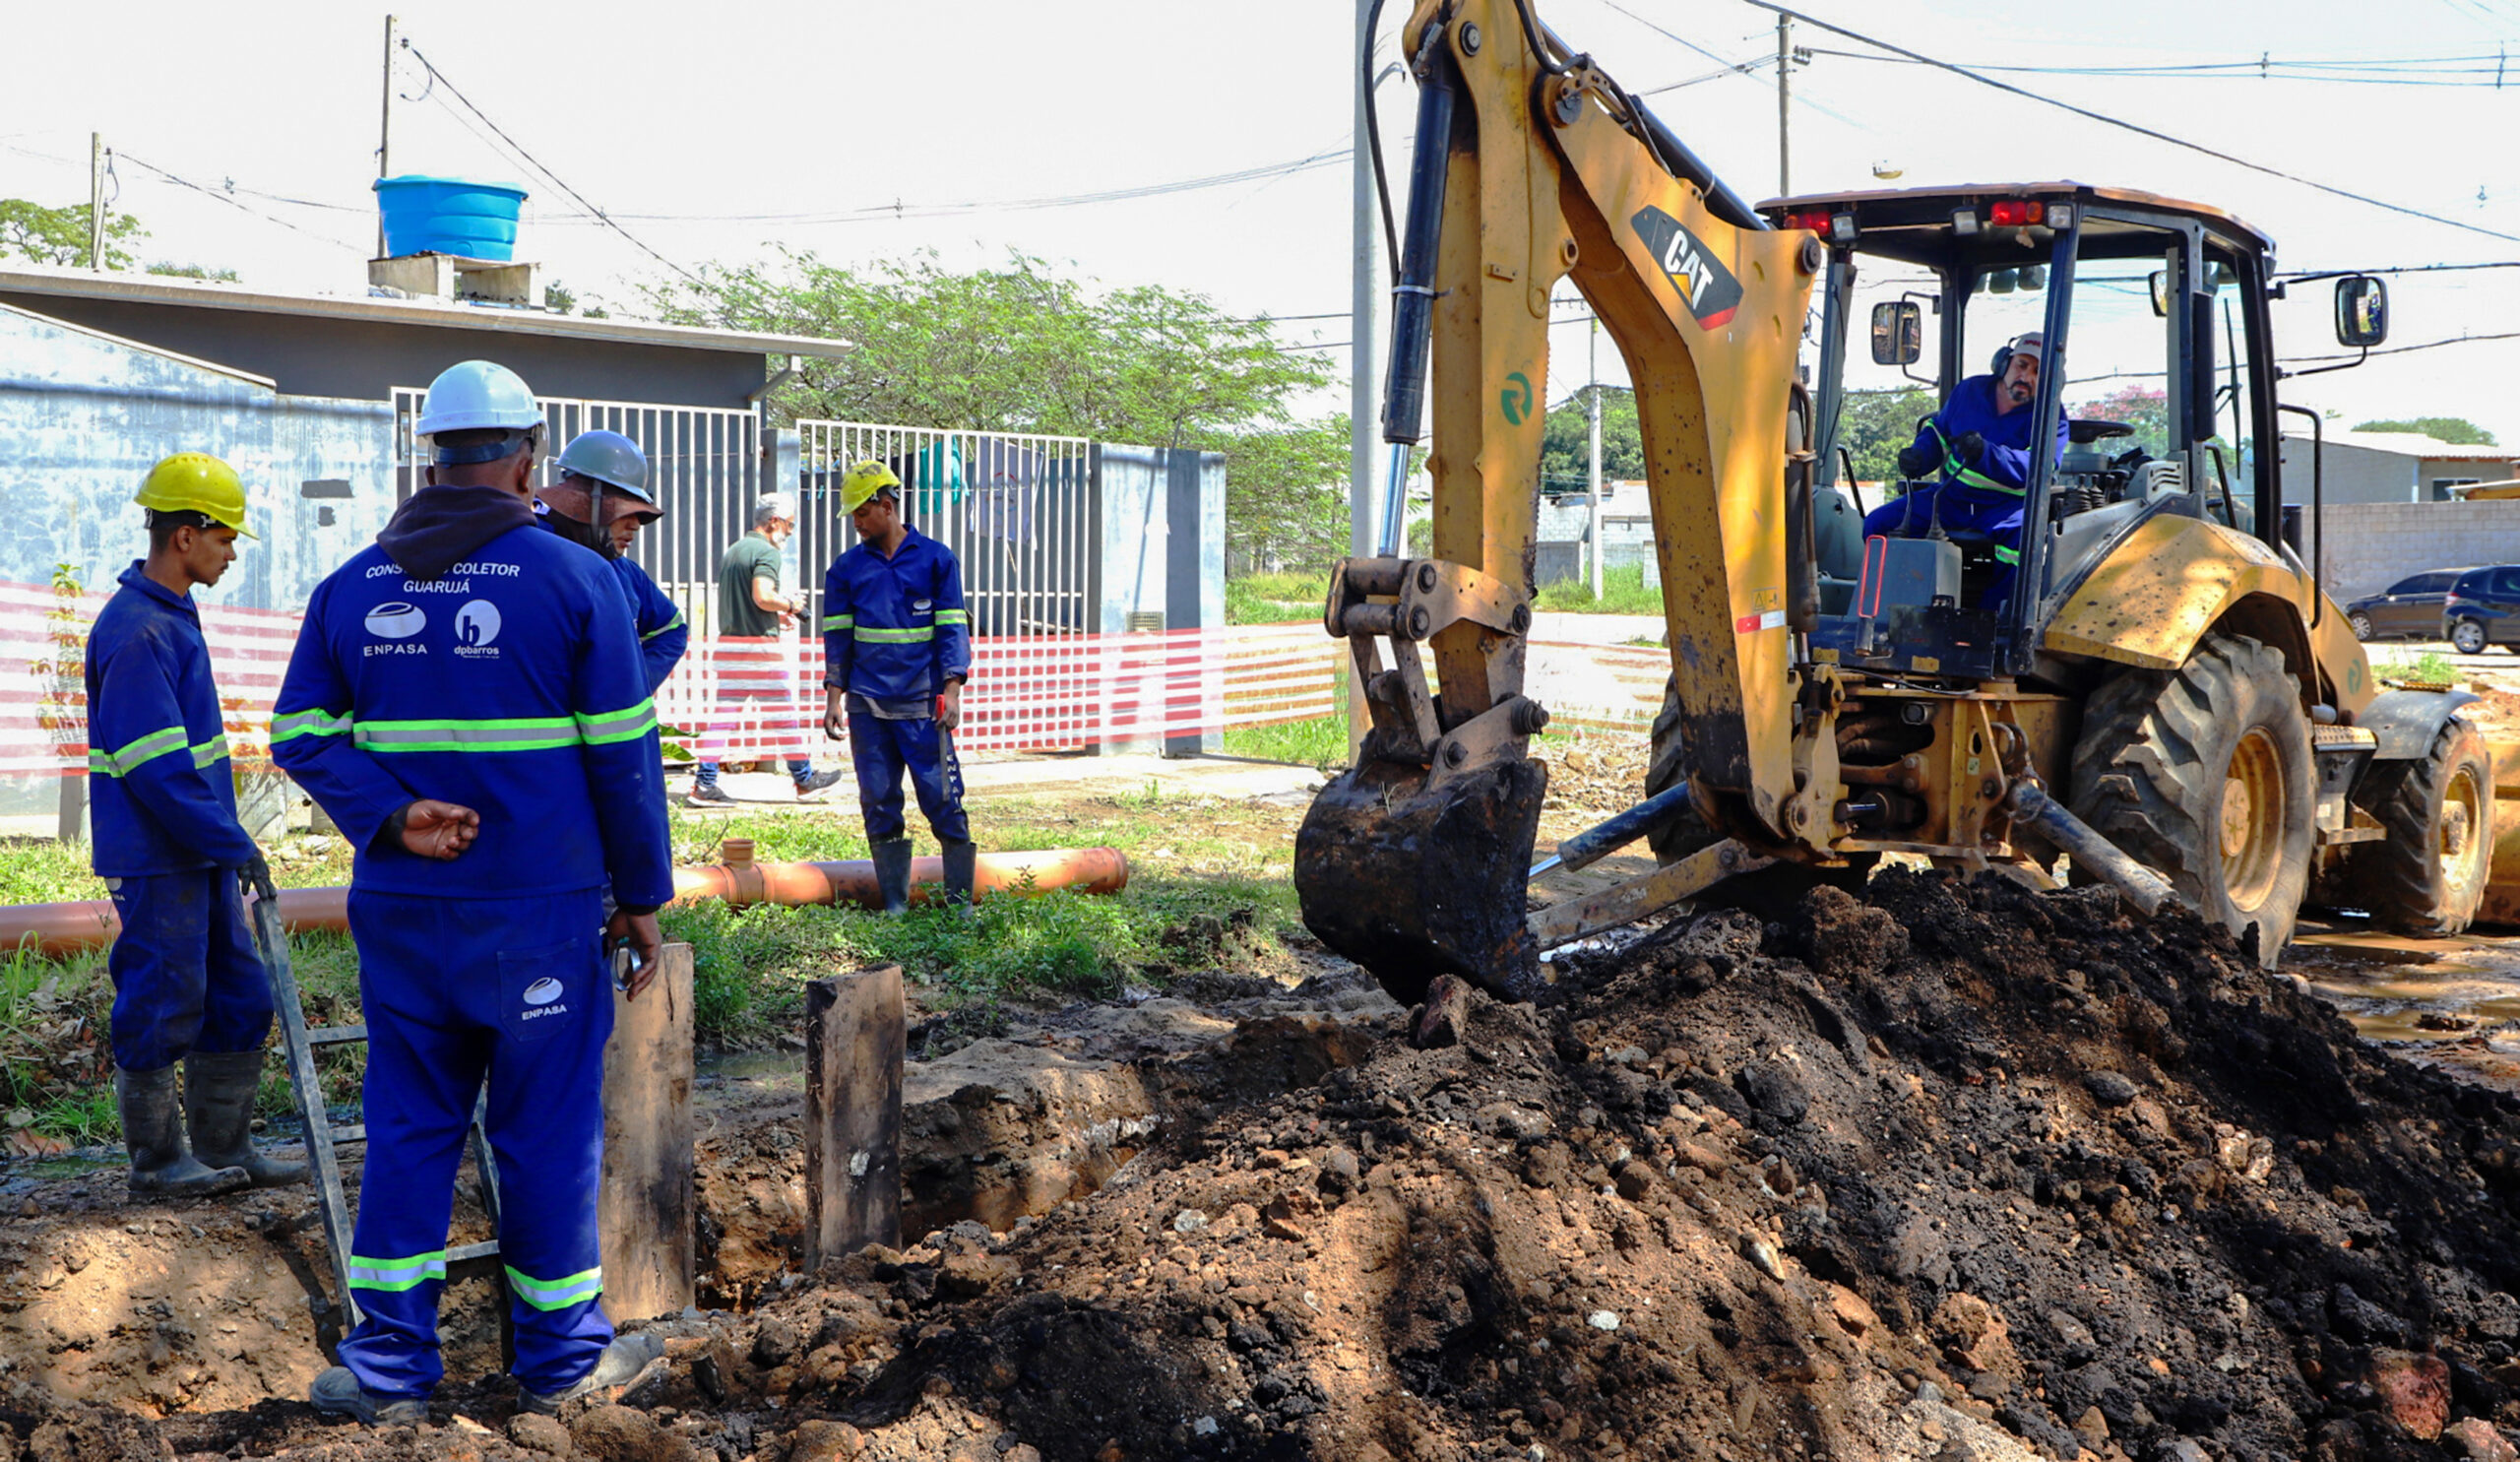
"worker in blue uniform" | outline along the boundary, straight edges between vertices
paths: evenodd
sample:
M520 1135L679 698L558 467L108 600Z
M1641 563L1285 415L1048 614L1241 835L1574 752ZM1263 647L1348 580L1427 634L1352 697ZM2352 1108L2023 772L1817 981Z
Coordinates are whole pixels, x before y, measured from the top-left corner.
M144 508L151 551L120 574L119 587L93 626L85 652L94 870L108 885L122 926L107 960L115 994L110 1023L117 1106L131 1166L129 1187L135 1195L201 1196L305 1179L305 1167L264 1159L250 1144L250 1121L275 1007L243 905L240 876L268 884L266 860L239 821L221 706L192 591L220 582L245 530L244 491L236 472L217 457L186 451L154 467L135 499ZM186 1068L179 1099L176 1063Z
M960 722L962 688L971 668L969 622L958 561L950 549L908 526L901 518L901 478L881 462L864 462L845 474L842 499L861 540L836 558L826 573L823 632L826 656L825 734L850 740L862 814L886 913L899 914L908 908L912 846L906 833L902 778L908 772L922 812L942 846L947 900L968 905L973 895L976 864L951 734Z
M643 450L621 433L598 429L581 433L566 445L559 457L560 481L537 491L535 510L541 525L608 559L630 600L651 693L667 679L687 649L689 632L686 616L628 553L638 532L663 514L647 482L649 466Z
M1982 598L1982 606L1991 610L2007 600L2019 552L2045 336L2035 332L2015 338L1998 353L1991 373L1962 379L1940 411L1921 422L1915 441L1898 455L1897 465L1904 479L1934 479L1868 513L1862 526L1865 536L1923 537L1942 532L1968 531L1986 535L2002 567ZM2051 460L2064 449L2068 425L2059 412Z
M443 1369L435 1327L454 1179L476 1096L487 1077L486 1127L501 1177L500 1255L511 1295L519 1406L535 1412L630 1377L658 1352L652 1337L615 1337L602 1311L597 1197L600 1176L602 1052L613 1017L605 945L626 945L636 958L632 998L652 980L659 943L655 913L672 894L657 726L626 600L605 563L533 525L532 484L542 436L542 411L522 379L492 362L465 361L432 382L417 424L435 458L427 478L376 538L314 591L274 713L275 758L329 813L355 849L348 908L369 1040L364 1098L368 1144L347 1277L363 1313L310 1392L317 1409L373 1423L420 1421Z

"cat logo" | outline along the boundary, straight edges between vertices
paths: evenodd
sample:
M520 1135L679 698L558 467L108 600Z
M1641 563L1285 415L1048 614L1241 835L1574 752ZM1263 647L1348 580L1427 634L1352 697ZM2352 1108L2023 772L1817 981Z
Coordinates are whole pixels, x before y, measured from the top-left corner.
M1695 321L1708 331L1721 328L1732 320L1743 294L1738 279L1673 217L1650 205L1636 214L1630 222L1682 297Z

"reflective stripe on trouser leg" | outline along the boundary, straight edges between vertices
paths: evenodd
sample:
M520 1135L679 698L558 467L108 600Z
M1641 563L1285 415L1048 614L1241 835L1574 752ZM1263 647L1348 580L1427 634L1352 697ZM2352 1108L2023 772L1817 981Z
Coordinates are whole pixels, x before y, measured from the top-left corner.
M268 1035L274 1013L268 981L252 945L233 870L213 868L181 873L121 877L111 892L122 926L107 959L115 993L110 1037L117 1066L134 1071L159 1070L194 1049L223 1053L259 1049Z
M536 1391L561 1390L591 1368L613 1333L585 1288L599 1264L595 1206L600 1176L600 1053L611 1023L610 991L598 981L600 900L594 889L534 901L424 899L352 890L349 911L370 1040L365 1096L369 1139L352 1248L360 1267L410 1277L410 1262L444 1250L453 1188L476 1092L489 1079L488 1126L502 1176L502 1263L535 1286L517 1285L514 1304L518 1375ZM424 1274L399 1287L354 1281L367 1318L341 1343L340 1357L371 1393L425 1396L442 1374L435 1316L442 1280Z

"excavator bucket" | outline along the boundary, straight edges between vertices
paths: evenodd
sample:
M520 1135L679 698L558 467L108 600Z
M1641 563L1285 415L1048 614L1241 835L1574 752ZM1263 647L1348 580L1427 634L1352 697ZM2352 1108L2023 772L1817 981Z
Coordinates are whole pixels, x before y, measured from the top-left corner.
M1397 1000L1416 1004L1435 975L1457 974L1507 999L1530 1000L1540 987L1537 942L1526 921L1526 891L1546 782L1545 764L1518 757L1452 777L1392 762L1372 761L1332 781L1316 797L1296 837L1294 879L1305 923L1326 945L1368 970Z

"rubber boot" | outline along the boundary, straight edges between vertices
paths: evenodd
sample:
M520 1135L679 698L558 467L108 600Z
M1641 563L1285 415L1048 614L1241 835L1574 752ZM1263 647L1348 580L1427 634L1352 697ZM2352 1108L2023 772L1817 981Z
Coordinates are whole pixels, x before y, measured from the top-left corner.
M259 1152L251 1142L251 1118L264 1062L262 1050L228 1053L192 1052L186 1059L185 1108L191 1143L198 1160L213 1167L243 1169L254 1187L269 1187L306 1182L309 1174L305 1164L274 1160Z
M872 858L886 916L898 917L908 910L911 880L912 843L908 838L876 841L871 844Z
M187 1145L176 1084L176 1069L171 1066L150 1071L115 1070L115 1088L121 1127L131 1159L130 1191L134 1196L206 1197L236 1191L247 1186L251 1178L240 1167L211 1168L197 1161Z
M942 846L945 897L948 904L956 907L967 916L975 897L976 847L973 841L945 841Z

